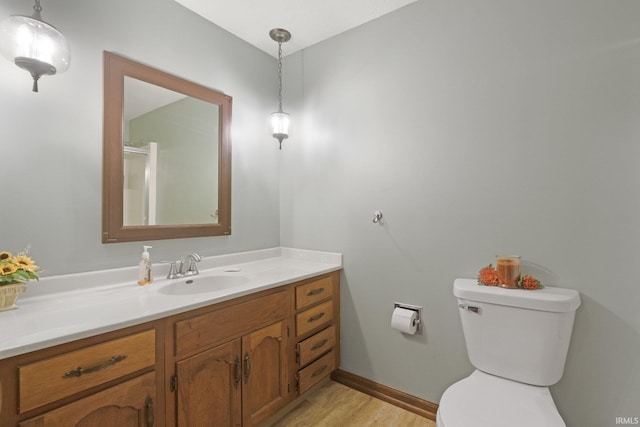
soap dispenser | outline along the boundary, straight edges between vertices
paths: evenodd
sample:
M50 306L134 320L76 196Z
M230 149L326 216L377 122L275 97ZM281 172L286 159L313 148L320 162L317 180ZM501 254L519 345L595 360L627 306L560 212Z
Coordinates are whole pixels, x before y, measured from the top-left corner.
M138 285L145 285L149 284L153 282L152 271L152 266L148 249L153 248L150 246L143 246L143 251L141 257L142 258L139 264L138 279Z

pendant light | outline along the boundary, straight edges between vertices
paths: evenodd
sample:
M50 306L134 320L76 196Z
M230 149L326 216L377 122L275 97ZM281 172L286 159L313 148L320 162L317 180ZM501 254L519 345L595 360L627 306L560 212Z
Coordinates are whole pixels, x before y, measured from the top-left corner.
M43 75L52 75L66 71L70 64L70 51L65 37L54 27L43 20L41 16L42 7L39 0L35 0L33 16L12 15L0 23L0 53L19 67L28 71L33 76L33 91L38 93L38 80Z
M282 44L290 40L291 36L290 32L284 29L274 28L269 33L270 37L278 43L278 91L279 107L278 112L272 113L271 117L273 136L275 138L279 141L279 147L281 150L281 145L283 140L288 138L290 119L289 114L283 111L282 106Z

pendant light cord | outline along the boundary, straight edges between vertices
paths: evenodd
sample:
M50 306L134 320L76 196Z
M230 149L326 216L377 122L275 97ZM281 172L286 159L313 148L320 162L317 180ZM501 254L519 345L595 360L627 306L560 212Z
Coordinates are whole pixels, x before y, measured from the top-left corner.
M281 113L283 112L282 105L282 42L278 41L278 75L279 89L278 94L279 104L279 108L278 112Z
M40 0L35 0L35 3L33 8L34 12L32 16L32 18L37 20L42 21L42 17L41 14L42 8L40 4Z

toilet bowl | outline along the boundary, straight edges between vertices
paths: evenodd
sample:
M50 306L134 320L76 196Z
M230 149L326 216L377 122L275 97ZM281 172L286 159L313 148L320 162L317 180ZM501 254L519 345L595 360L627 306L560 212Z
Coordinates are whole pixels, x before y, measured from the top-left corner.
M548 388L520 383L475 370L471 375L451 385L442 396L437 414L436 427L567 427L556 407Z
M548 387L558 382L563 373L576 311L580 304L579 294L574 290L550 287L534 290L510 289L478 285L475 279L457 279L454 283L454 294L457 298L459 311L469 360L476 369L472 374L450 386L441 397L436 422L437 427L566 427L556 407Z

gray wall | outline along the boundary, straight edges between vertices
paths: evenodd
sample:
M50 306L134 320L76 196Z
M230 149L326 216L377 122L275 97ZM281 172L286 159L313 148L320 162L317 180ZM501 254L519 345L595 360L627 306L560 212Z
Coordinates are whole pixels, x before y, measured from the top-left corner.
M43 17L62 31L72 47L71 68L65 74L41 77L39 93L31 93L30 75L3 58L0 62L0 147L2 154L0 181L4 190L0 202L0 249L18 251L31 244L31 253L47 275L134 265L139 261L142 243L102 245L101 240L101 193L102 169L103 50L113 51L233 96L232 236L225 237L153 241L152 260L172 259L193 251L209 255L278 246L279 242L278 154L268 129L268 118L277 100L275 59L169 0L103 1L57 0L43 2ZM3 0L0 4L0 16L31 13L32 3L21 0Z
M281 244L344 253L342 328L343 369L437 403L446 387L471 372L452 288L455 277L473 277L501 251L523 256L525 272L538 275L548 284L577 289L582 295L564 377L551 391L569 427L615 426L615 417L640 416L640 293L638 264L640 251L640 1L581 0L501 1L424 0L285 59L285 108L295 117L297 133L284 143L281 167ZM394 300L424 306L426 332L421 336L405 337L389 327ZM382 227L371 222L375 209L385 213Z

